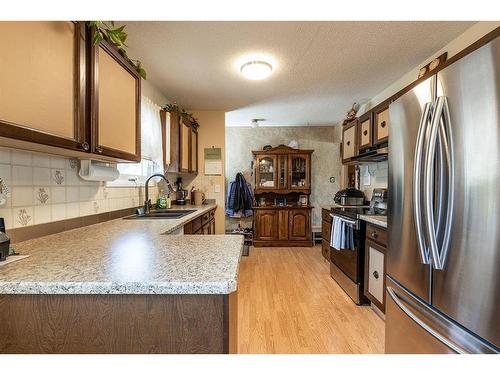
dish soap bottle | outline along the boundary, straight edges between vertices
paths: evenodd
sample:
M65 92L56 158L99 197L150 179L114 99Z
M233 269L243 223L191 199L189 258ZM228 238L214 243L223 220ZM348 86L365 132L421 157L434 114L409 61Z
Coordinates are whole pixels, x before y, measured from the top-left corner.
M157 208L159 209L163 209L167 208L167 198L165 197L164 190L160 190L160 192L159 196L157 200Z
M171 208L171 199L170 194L167 194L166 203L166 208L169 209Z

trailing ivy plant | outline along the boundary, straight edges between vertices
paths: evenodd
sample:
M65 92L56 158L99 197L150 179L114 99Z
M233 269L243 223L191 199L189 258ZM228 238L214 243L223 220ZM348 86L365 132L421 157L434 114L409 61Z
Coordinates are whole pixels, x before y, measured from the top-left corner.
M115 28L114 21L89 21L88 25L93 31L92 39L94 45L98 45L103 40L105 40L117 47L121 55L130 61L134 66L139 75L144 79L146 79L146 72L142 66L141 61L130 59L127 55L126 50L127 46L125 43L128 35L124 30L126 25Z
M173 104L166 104L163 108L164 111L178 113L181 118L186 122L190 124L193 128L197 129L200 126L197 120L192 114L187 112L186 110L179 107L175 101Z

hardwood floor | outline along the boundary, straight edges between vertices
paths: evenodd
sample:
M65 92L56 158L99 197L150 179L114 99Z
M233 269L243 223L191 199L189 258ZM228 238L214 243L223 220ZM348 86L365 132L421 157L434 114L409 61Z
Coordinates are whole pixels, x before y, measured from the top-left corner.
M367 306L357 307L329 275L329 263L321 256L321 248L317 246L310 248L252 248L249 257L243 257L240 266L238 301L238 353L369 353L384 353L384 322Z

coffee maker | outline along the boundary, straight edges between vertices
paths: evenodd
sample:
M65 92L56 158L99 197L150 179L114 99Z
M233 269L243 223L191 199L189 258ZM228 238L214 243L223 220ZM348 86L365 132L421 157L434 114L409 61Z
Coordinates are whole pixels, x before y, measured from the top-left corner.
M188 191L183 188L182 182L182 178L180 176L176 181L177 188L176 197L176 204L181 205L186 205L187 201Z

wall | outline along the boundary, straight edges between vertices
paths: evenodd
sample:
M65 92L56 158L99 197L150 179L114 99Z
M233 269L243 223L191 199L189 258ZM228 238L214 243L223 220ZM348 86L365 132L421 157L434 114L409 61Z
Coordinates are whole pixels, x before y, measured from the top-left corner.
M205 192L206 198L215 200L218 206L216 213L216 234L224 234L225 230L225 217L224 213L225 203L225 188L224 184L225 176L224 172L225 156L225 111L205 111L189 110L198 121L200 125L198 132L198 162L199 174L193 179L184 179L185 185L189 192L192 186ZM204 171L204 148L211 148L212 146L216 148L221 148L223 168L222 169L222 175L218 176L205 176Z
M268 144L275 146L282 144L288 145L291 140L298 140L299 148L315 150L312 156L312 184L311 203L314 207L312 225L317 226L321 225L321 206L331 206L333 202L333 197L339 188L341 163L340 162L340 132L337 131L337 127L262 127L258 128L236 127L226 127L226 157L227 161L226 168L226 184L233 180L237 172L242 172L248 182L254 183L251 173L252 150L261 150L263 146ZM241 222L242 226L252 226L252 219L236 219L226 218L226 229L233 229ZM330 176L336 177L335 183L330 183Z
M360 188L366 195L368 200L371 200L372 194L374 188L387 188L388 182L388 161L373 163L368 164L360 165ZM370 177L369 176L370 183L367 185L364 184L365 180L364 177L367 172L369 173Z
M7 200L7 204L0 207L0 216L5 219L7 229L45 223L133 207L141 205L144 200L143 188L106 187L104 182L91 182L81 179L78 175L78 161L75 159L5 148L0 148L0 177L10 189L10 196ZM156 194L156 189L153 189L153 198Z

